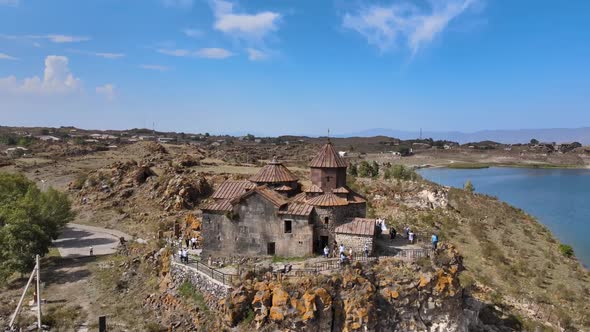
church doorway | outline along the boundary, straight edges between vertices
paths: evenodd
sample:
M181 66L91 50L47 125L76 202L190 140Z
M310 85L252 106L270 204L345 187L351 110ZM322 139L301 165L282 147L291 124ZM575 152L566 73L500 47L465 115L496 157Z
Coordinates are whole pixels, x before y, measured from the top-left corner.
M327 246L329 246L329 237L327 236L320 236L320 248L321 253L323 253L323 249Z
M267 255L275 255L275 244L274 242L271 242L267 243Z

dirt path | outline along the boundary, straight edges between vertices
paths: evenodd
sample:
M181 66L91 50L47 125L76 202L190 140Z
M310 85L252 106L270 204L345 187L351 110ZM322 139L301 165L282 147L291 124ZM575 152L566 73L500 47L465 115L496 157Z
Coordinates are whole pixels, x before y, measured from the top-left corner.
M130 240L131 236L122 232L114 230L84 225L69 223L57 241L54 241L54 244L58 249L62 258L84 257L89 256L90 247L92 247L94 255L102 255L111 254L115 252L121 237L126 240Z

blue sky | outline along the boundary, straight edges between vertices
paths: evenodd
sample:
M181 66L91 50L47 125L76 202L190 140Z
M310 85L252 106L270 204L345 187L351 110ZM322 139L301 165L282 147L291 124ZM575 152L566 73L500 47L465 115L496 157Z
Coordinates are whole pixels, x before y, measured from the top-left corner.
M553 1L537 0L502 1L496 0L403 0L397 1L293 0L0 0L0 125L73 125L86 128L115 129L156 126L159 130L220 133L253 132L264 134L325 134L328 128L337 135L378 127L414 131L420 128L431 131L571 127L590 126L590 0Z

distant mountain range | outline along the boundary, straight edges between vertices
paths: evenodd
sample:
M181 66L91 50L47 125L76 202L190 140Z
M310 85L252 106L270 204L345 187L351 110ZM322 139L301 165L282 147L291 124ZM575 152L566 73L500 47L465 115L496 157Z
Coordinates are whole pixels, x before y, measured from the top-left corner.
M426 131L422 132L422 138L431 138L435 140L447 140L461 143L476 142L487 140L508 144L521 143L527 143L534 138L542 142L555 142L560 143L577 141L585 145L590 145L590 127L583 127L581 128L522 129L518 130L488 130L469 133L454 131L446 132ZM384 136L393 137L405 140L410 139L415 139L420 137L420 131L407 131L378 128L342 135L336 137L363 137Z

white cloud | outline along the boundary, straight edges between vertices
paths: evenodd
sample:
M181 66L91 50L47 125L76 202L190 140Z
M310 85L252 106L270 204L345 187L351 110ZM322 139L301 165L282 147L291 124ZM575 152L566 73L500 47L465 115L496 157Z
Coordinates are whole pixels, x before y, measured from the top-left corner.
M191 8L193 4L193 0L161 0L161 2L165 7L174 8L180 8L184 9Z
M247 48L246 51L247 51L249 60L254 61L259 61L264 60L268 58L268 54L262 51L255 49L251 48Z
M0 53L0 60L18 60L18 58L8 55L4 53Z
M106 85L99 86L95 89L97 94L100 95L104 96L108 101L113 101L115 98L116 94L115 90L115 86L112 84L104 84Z
M235 13L234 4L223 0L213 0L212 5L215 18L214 28L222 32L232 36L250 41L260 41L269 34L277 30L281 15L278 13L270 11L265 11L254 14Z
M116 59L120 58L125 57L125 54L121 53L100 52L95 52L80 50L70 49L67 51L74 53L75 53L100 57L107 59Z
M152 70L164 72L170 70L170 67L159 65L158 65L143 64L138 67L145 69L150 70Z
M167 55L180 57L189 56L191 55L191 51L183 49L158 49L157 52L163 54Z
M46 38L52 42L55 43L68 43L81 42L90 40L90 37L78 36L61 35L57 34L51 34L49 35L44 36L41 38Z
M157 52L167 55L179 57L195 57L217 59L222 59L227 58L234 55L233 53L225 49L221 48L201 48L201 49L194 51L183 49L158 49Z
M35 40L44 39L54 43L75 43L79 42L88 41L92 38L85 36L77 36L57 34L37 35L21 35L23 36L15 35L10 35L0 34L0 38L4 39L13 40Z
M3 5L15 7L19 5L20 1L18 0L0 0L0 5Z
M201 30L188 28L183 30L182 30L185 35L189 37L196 38L202 37L204 34Z
M412 53L416 54L422 47L431 42L446 28L450 21L460 15L480 0L429 0L429 10L419 7L407 1L386 6L374 5L360 10L354 14L345 14L343 18L343 27L356 31L366 38L368 43L377 47L382 51L386 51L405 43Z
M63 56L50 55L46 57L43 79L36 76L30 78L26 78L19 82L15 76L9 76L4 78L0 78L0 90L11 93L39 94L40 95L65 94L81 90L81 81L73 76L68 68L69 62L67 57Z
M233 56L233 53L225 49L221 48L203 48L196 52L197 56L202 58L217 59L224 59Z

